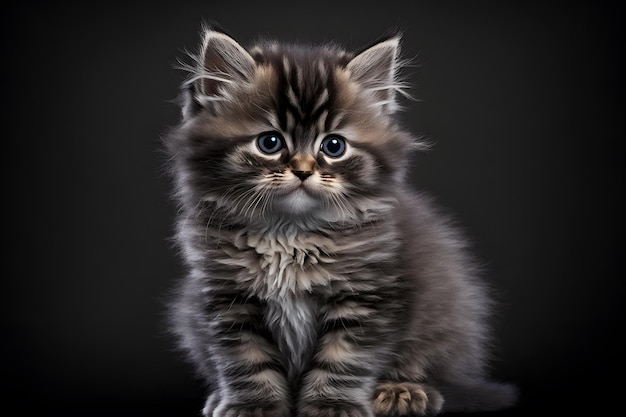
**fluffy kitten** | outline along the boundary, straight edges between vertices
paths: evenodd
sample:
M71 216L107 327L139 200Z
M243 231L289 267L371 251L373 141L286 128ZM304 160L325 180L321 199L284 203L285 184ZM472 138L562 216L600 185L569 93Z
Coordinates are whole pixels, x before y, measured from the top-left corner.
M488 320L493 308L485 285L479 279L462 240L425 195L409 190L405 177L411 153L421 145L396 121L396 96L404 86L397 78L399 37L390 37L355 55L334 45L308 46L267 41L247 50L221 31L206 28L200 53L183 88L183 119L166 138L179 206L177 240L188 271L172 307L172 324L184 350L208 384L209 394L203 414L213 417L340 417L413 416L458 410L494 410L514 404L515 388L486 379L489 335Z

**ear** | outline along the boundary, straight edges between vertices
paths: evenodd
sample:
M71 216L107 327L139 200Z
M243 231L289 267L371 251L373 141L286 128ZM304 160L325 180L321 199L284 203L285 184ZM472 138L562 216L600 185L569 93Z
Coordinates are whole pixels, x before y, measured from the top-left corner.
M197 94L210 97L224 95L230 86L235 87L243 82L249 81L255 70L255 62L248 52L233 39L224 33L209 29L205 33L203 40L201 53L198 58L198 67L194 78Z
M375 98L377 106L381 106L387 113L391 113L396 110L395 97L395 91L401 91L401 83L397 82L396 77L399 67L398 59L400 38L395 36L380 42L372 46L355 56L347 65L351 78L372 94Z

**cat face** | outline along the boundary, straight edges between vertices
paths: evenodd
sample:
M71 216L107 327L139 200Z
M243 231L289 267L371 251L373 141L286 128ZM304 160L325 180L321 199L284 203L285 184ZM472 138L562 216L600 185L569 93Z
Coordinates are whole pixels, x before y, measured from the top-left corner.
M415 144L411 137L396 127L394 120L395 104L394 93L400 86L395 80L398 39L393 38L375 45L355 57L334 47L305 47L265 43L247 51L223 33L208 31L202 50L187 86L187 101L184 108L184 120L174 142L174 153L180 160L185 195L194 195L195 203L210 202L236 218L265 221L269 218L344 221L377 208L403 178L409 152Z

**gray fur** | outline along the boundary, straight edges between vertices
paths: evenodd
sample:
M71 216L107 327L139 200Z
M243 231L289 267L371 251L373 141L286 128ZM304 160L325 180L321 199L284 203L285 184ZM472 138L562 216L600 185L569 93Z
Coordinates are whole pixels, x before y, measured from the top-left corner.
M208 28L188 82L184 84L183 119L166 138L176 199L179 204L177 242L188 271L171 306L172 328L191 362L206 381L209 391L204 413L208 417L340 417L384 417L435 414L445 410L489 410L513 406L516 395L513 386L490 381L487 375L493 302L488 289L468 255L464 240L428 197L409 189L404 178L411 152L421 146L396 120L395 94L403 84L397 77L399 37L384 40L356 56L335 46L309 46L266 42L246 50L228 36ZM257 137L267 131L277 132L285 145L278 153L265 155L256 144ZM338 157L323 154L319 146L331 134L345 138L347 151Z

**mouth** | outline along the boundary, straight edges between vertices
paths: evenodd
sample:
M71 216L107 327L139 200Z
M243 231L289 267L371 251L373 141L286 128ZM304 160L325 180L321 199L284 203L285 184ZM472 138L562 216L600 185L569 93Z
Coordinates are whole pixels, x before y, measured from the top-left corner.
M309 182L305 181L294 181L283 188L281 193L283 196L287 196L295 194L306 194L310 196L314 196L316 194L314 188L316 187L312 187Z
M297 188L290 192L285 195L282 199L283 206L290 212L295 213L300 213L305 212L313 208L318 206L318 201L307 189L302 183Z

